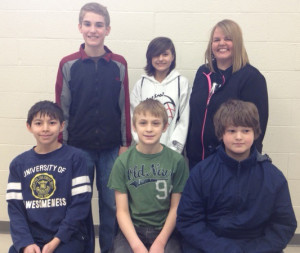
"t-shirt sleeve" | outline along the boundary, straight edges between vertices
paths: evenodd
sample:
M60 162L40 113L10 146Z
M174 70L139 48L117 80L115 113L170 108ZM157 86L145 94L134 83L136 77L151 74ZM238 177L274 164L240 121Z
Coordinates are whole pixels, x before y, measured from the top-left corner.
M181 158L177 163L177 168L173 171L175 171L173 177L173 188L172 192L175 193L181 193L183 190L189 175L189 172L187 164L183 157L181 157Z
M124 171L125 171L124 165L121 160L120 158L117 158L112 169L107 186L111 189L116 190L123 193L127 193L126 183L126 179Z

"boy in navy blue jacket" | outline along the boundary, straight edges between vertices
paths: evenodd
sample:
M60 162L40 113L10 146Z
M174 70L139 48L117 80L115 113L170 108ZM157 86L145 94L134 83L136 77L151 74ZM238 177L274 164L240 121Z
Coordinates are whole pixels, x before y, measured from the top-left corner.
M271 162L269 156L259 154L252 142L260 135L259 117L257 109L253 103L236 100L230 100L221 105L214 117L214 121L216 136L223 141L214 154L196 165L192 170L179 204L177 218L177 228L183 237L183 252L194 253L198 252L217 253L223 252L230 253L280 253L286 246L294 234L297 224L291 201L287 182L284 176Z
M90 210L91 194L91 189L86 160L83 153L79 149L59 143L58 136L63 129L64 123L63 113L59 106L49 101L42 101L35 104L28 112L27 125L28 130L33 134L37 142L36 146L18 156L11 162L6 197L8 204L8 211L10 219L10 227L13 243L8 253L22 252L27 253L64 253L68 252L77 253L84 253L86 246L88 229L85 222Z
M79 51L64 57L60 62L58 70L55 88L56 102L62 109L64 113L66 126L59 140L83 150L87 160L90 179L92 186L95 177L98 194L99 217L100 221L99 230L99 242L102 253L108 253L112 246L117 227L114 191L107 187L110 173L114 163L119 154L123 153L131 145L130 114L129 87L127 62L121 55L113 53L105 44L105 39L109 34L111 29L109 12L106 7L96 2L91 2L83 5L80 11L78 28L84 39L84 43L80 45ZM92 214L90 220L92 224Z

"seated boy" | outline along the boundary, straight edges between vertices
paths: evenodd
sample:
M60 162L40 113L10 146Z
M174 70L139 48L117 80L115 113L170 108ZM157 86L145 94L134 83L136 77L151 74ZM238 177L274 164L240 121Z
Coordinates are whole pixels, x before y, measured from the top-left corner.
M181 251L178 241L174 232L176 220L176 213L181 194L188 176L188 169L183 156L165 146L160 143L160 137L167 127L168 118L165 108L158 100L148 99L139 104L135 109L133 115L133 129L137 134L139 139L139 143L128 150L117 159L112 170L109 181L108 186L115 190L117 214L117 218L120 229L115 239L112 252L116 253L139 252L149 252L153 253L168 252L176 253Z
M229 253L263 253L281 253L293 235L297 225L289 194L288 184L284 176L271 162L268 156L259 154L252 142L260 135L260 128L258 112L254 104L237 100L230 100L221 105L214 117L215 134L223 142L213 154L198 164L193 168L182 195L177 214L177 229L183 237L183 246L184 252L193 253L197 252L218 253L222 252Z
M90 210L91 188L85 158L81 151L75 148L58 143L58 137L64 126L63 113L59 106L49 101L42 101L37 103L29 110L27 120L27 127L36 139L36 146L18 156L11 162L6 197L8 204L8 211L10 219L10 227L13 243L9 251L11 253L17 252L32 253L46 253L50 252L61 253L71 252L76 253L84 253L87 229L84 222Z

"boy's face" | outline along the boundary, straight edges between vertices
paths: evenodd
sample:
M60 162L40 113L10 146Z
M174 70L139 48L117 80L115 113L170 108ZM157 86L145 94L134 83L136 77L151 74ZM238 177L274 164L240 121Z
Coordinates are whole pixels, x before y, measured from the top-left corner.
M110 30L110 26L106 26L105 20L103 16L92 12L87 12L84 16L82 23L78 25L79 30L82 34L85 42L86 47L96 47L96 48L105 46L104 45L104 40L107 35L109 35Z
M42 147L47 147L47 149L51 149L52 146L55 149L58 143L58 136L60 132L62 132L64 126L64 122L62 123L57 119L50 118L47 114L42 116L39 112L33 119L31 125L27 124L27 127L29 131L33 134L37 142L37 147L44 146Z
M230 126L225 129L225 133L223 135L223 141L225 146L225 150L228 155L229 156L234 159L238 161L241 161L249 157L250 153L250 149L254 141L254 132L252 128L248 127L238 126L239 127L231 126Z
M137 133L140 147L145 147L149 148L151 147L153 148L160 145L160 139L163 132L165 132L167 125L165 126L163 123L163 119L160 117L156 117L150 113L149 112L145 112L145 114L141 113L136 115L136 121L134 125L133 126L133 130Z

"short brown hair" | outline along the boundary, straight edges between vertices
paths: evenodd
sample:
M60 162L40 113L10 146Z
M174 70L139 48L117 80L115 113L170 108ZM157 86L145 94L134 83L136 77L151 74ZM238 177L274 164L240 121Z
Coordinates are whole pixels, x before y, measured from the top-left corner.
M238 126L249 127L253 129L254 135L254 139L258 138L261 132L258 111L256 106L252 103L239 100L234 100L232 99L222 104L215 114L213 119L215 130L215 134L219 140L222 140L224 134L227 127L232 126Z
M104 17L105 23L106 26L110 26L110 16L106 7L100 4L95 2L91 2L84 5L81 9L79 15L79 24L81 24L85 15L87 12L91 12L95 13Z
M213 28L211 32L210 37L207 48L205 54L205 64L206 62L208 66L210 70L210 71L214 72L218 71L213 67L214 56L212 52L212 48L213 36L215 31L217 27L221 29L223 31L224 35L228 37L232 40L233 46L233 50L232 61L233 67L232 71L233 73L239 70L246 65L249 61L247 53L244 45L242 31L238 24L237 23L233 21L228 19L224 19L216 24Z
M146 54L147 64L144 69L149 76L154 76L155 72L155 69L152 64L152 58L160 55L165 52L165 51L170 50L174 58L170 66L169 72L168 74L175 68L176 64L176 54L175 47L171 39L170 39L166 37L158 37L156 38L155 38L149 43Z
M60 120L58 121L61 123L65 122L64 121L64 117L62 109L56 104L54 102L45 100L36 103L32 106L28 112L27 119L27 123L30 127L31 125L33 120L35 116L36 116L39 114L42 116L48 116L52 119Z
M144 114L145 116L146 112L148 112L154 116L160 118L162 118L164 126L166 126L168 123L168 116L165 108L163 104L157 100L150 98L139 103L135 108L133 114L132 120L134 127L136 124L136 116L140 114Z

